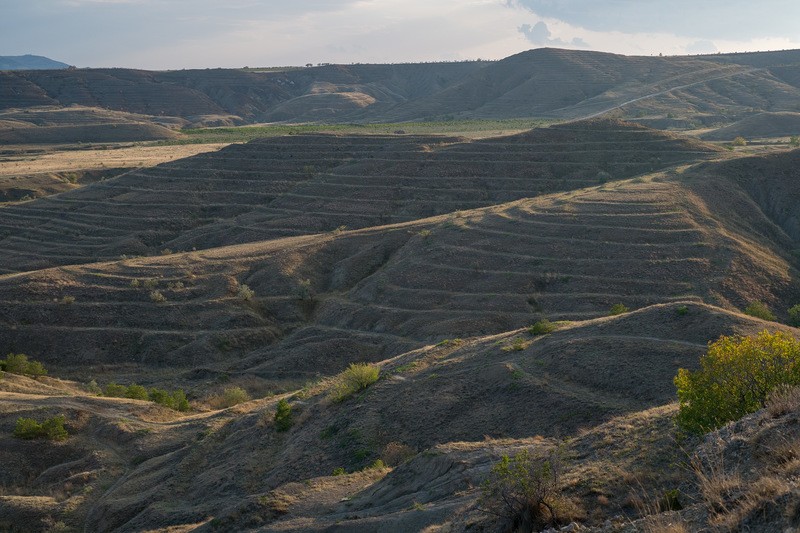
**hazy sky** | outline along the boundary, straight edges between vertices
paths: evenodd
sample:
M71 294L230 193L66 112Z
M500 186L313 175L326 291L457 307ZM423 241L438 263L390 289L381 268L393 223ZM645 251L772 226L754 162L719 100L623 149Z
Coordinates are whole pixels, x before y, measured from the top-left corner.
M789 0L311 0L0 0L0 55L40 54L78 66L118 66L150 69L295 65L324 62L386 62L475 59L498 59L528 49L546 46L587 49L629 54L677 54L800 48L800 0Z

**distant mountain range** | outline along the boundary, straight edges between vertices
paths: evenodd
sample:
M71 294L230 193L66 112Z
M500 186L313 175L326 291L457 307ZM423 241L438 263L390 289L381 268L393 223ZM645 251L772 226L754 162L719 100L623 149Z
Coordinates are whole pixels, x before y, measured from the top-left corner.
M260 69L214 69L156 72L128 69L95 69L0 72L0 109L78 105L146 115L178 118L195 125L273 122L390 122L465 119L501 119L529 117L569 120L595 117L606 113L657 128L682 129L721 128L761 113L781 114L788 126L776 134L795 135L800 113L800 50L726 55L649 57L544 48L525 52L494 62L363 65L329 65L307 68Z
M69 67L68 64L50 59L46 57L33 55L24 55L20 56L0 56L0 70L46 70L65 69Z

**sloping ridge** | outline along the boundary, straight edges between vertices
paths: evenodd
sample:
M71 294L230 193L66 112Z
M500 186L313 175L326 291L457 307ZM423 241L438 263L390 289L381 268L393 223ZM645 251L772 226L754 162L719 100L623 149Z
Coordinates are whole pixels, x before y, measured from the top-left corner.
M187 371L183 379L194 381L191 369L202 365L211 373L256 375L266 390L301 383L314 373L333 374L354 360L380 360L440 339L491 334L522 327L541 319L583 320L604 315L618 302L635 309L658 303L694 300L739 310L755 299L765 302L781 314L800 299L797 270L786 235L754 205L747 192L719 178L657 174L649 179L620 182L388 226L288 238L201 251L0 276L0 327L9 347L71 370L73 361L96 361L118 366L136 360L145 379L160 379L149 370L164 365ZM246 283L256 296L243 300L238 288ZM167 299L160 304L152 299L154 289Z
M352 229L406 221L561 191L570 190L718 156L719 149L706 144L618 121L600 120L536 130L532 133L475 141L437 136L301 135L261 140L130 173L71 192L0 209L0 239L7 253L0 260L0 271L34 270L51 266L113 259L122 255L154 255L165 249L183 251L335 230L342 226Z
M730 125L701 135L701 139L715 141L730 141L740 136L749 139L800 136L800 113L788 112L778 113L761 113L745 118Z
M800 92L800 65L796 51L781 54L673 57L624 56L605 53L544 48L524 52L496 62L380 65L335 65L262 71L217 69L161 72L115 69L1 72L0 108L55 104L77 104L151 115L162 115L192 119L205 115L228 115L233 122L288 121L368 122L463 117L475 118L552 117L560 119L586 118L623 108L633 116L643 113L658 116L670 114L727 122L756 110L772 112L794 111Z
M96 490L76 505L71 518L94 530L124 529L131 530L204 523L210 515L230 530L323 531L339 522L344 529L385 525L420 528L457 519L474 505L480 494L479 483L500 450L552 446L555 435L574 435L577 429L622 416L609 424L629 428L650 426L652 414L631 414L672 400L674 389L671 379L679 366L694 368L707 340L722 334L753 334L765 328L796 331L710 306L688 302L652 306L627 315L572 324L546 336L530 337L524 330L427 347L381 363L383 378L359 397L332 404L325 383L308 389L302 398L287 396L294 407L294 426L286 433L277 433L270 421L279 397L252 402L233 411L199 414L184 420L152 419L160 413L145 414L140 402L112 399L89 399L28 396L10 400L53 412L60 405L91 410L88 426L94 428L95 438L84 437L81 430L71 443L68 457L42 456L36 465L22 464L26 472L53 469L36 481L43 487L69 474L69 467L54 468L62 462L78 465L88 457L119 469L115 483L105 491ZM386 471L328 478L336 467L352 472L370 464L390 444L405 446L413 458L387 475ZM31 511L25 496L4 500L9 513ZM613 433L601 427L576 439L606 439ZM116 457L105 452L108 440L117 438ZM90 477L72 479L79 489L94 482ZM517 339L525 341L523 349L503 350ZM667 426L669 412L659 411L658 418ZM421 513L414 501L431 511ZM125 424L113 432L121 417Z

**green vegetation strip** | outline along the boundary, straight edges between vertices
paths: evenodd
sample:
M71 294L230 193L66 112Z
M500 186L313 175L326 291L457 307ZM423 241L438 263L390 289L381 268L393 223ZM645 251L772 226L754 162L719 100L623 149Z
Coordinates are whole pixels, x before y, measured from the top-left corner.
M259 138L318 133L365 134L379 135L384 134L416 134L420 135L443 134L471 136L477 134L512 133L549 125L555 121L540 119L506 119L502 120L448 120L423 122L385 123L363 124L275 124L252 126L186 129L181 131L187 138L159 142L158 145L173 145L245 142Z

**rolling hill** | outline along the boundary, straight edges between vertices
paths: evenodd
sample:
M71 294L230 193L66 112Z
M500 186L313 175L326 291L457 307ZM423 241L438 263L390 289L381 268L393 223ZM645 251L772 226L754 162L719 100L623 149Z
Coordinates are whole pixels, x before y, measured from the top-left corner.
M46 57L28 54L20 56L0 56L0 70L48 70L65 69L70 66L65 63L53 60Z
M549 117L561 120L587 118L612 111L627 118L673 117L708 126L725 125L758 112L796 112L800 88L800 60L797 52L702 56L641 57L545 48L524 52L496 62L378 65L332 65L304 68L151 72L121 69L88 69L64 71L0 72L0 108L42 105L80 105L148 115L179 117L194 124L218 123L291 122L376 122L463 118Z
M708 436L674 440L676 369L696 367L709 342L722 335L799 330L740 313L750 302L762 301L786 321L788 308L800 302L800 217L797 186L800 151L731 152L695 139L614 119L591 119L482 140L432 135L303 134L256 140L124 173L51 196L0 206L0 346L44 362L53 377L32 379L5 372L0 380L0 453L0 529L80 529L103 531L475 531L496 528L497 519L482 511L481 483L500 456L522 450L561 454L567 517L599 532L649 530L649 521L676 518L698 529L715 526L691 465L722 453L738 489L755 483L764 513L748 499L731 497L731 517L754 528L793 528L796 484L794 447L780 458L763 444L797 432L797 408L781 415L762 412ZM748 81L785 55L743 67L720 58L711 84L702 58L687 60L673 74L687 93ZM90 380L187 390L193 410L184 414L143 400L91 394ZM65 442L24 441L11 437L18 417L41 418L64 414L69 437ZM381 379L341 402L334 397L336 375L357 361L378 365ZM581 114L612 105L613 68L602 73L612 80L581 101L566 93L563 104ZM557 64L573 60L570 75L595 76L609 58L544 51ZM646 516L642 502L678 489L684 511ZM213 399L236 385L257 398L223 409ZM281 399L292 407L292 427L279 432L274 417ZM538 88L519 78L485 100ZM469 68L501 68L502 63L463 66L458 84L467 88L476 82ZM526 328L546 317L556 331L535 336ZM330 66L343 84L351 71ZM630 309L611 317L615 303Z

